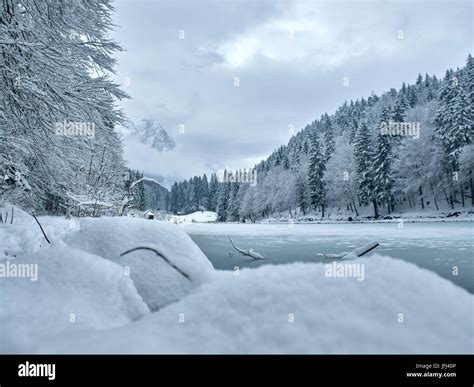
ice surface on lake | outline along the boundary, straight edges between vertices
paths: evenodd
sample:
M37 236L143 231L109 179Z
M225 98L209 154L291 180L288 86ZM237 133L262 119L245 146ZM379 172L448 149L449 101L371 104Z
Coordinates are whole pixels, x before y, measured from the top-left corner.
M381 244L374 252L411 262L421 267L431 270L474 293L474 223L464 222L409 223L405 222L401 228L398 223L372 224L254 224L192 224L184 226L185 230L205 253L217 269L225 269L232 270L235 266L252 268L271 263L277 264L295 262L324 262L323 258L317 256L317 253L335 254L352 249L375 240ZM270 259L263 262L250 261L234 253L228 239L229 235L241 248L254 248Z

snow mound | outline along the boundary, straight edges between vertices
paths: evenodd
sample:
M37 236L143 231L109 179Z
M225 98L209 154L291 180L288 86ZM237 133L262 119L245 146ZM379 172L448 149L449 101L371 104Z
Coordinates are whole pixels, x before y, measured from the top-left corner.
M28 352L34 350L38 337L47 337L64 332L71 336L80 335L83 331L93 329L105 329L122 325L137 319L149 313L149 309L143 301L130 278L119 265L101 258L66 246L61 241L49 248L8 260L10 266L20 264L37 265L37 279L12 277L0 278L0 353ZM7 265L7 260L0 260L0 264Z
M403 261L375 255L350 262L365 265L365 276L363 282L352 278L326 277L325 265L320 263L298 263L241 270L238 275L232 272L217 272L214 281L205 284L184 299L129 325L100 333L92 332L78 338L59 337L56 341L45 343L39 352L120 353L383 353L473 353L472 295L435 274Z
M326 263L300 263L245 269L235 272L215 271L206 257L182 229L170 222L161 222L129 217L69 220L41 216L41 222L53 244L48 245L32 217L18 210L13 224L0 224L0 264L13 263L38 264L38 278L0 278L0 352L7 353L349 353L473 353L472 294L433 273L406 262L377 255L341 263L363 267L363 276L353 277L328 276ZM166 258L161 258L152 251L139 250L121 257L120 253L143 245L158 251Z
M79 221L79 230L66 235L64 240L69 246L109 259L127 269L138 291L149 308L153 311L171 303L179 300L201 284L211 278L214 270L212 264L184 231L177 226L169 222L163 222L127 217L118 218L84 218ZM189 279L184 276L152 251L148 250L138 250L121 257L120 254L138 246L146 246L156 249L168 259L170 263L186 274Z
M0 206L0 212L5 223L0 223L0 259L4 259L18 255L27 251L32 253L47 244L47 243L33 217L28 214L17 207L9 204ZM13 211L13 223L11 223L12 215Z

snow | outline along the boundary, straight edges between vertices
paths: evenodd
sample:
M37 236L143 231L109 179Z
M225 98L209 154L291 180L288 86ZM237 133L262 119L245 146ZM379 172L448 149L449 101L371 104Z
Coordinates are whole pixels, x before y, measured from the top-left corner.
M161 183L156 180L157 179L151 178L144 176L144 177L139 179L135 181L130 185L129 190L130 190L136 185L140 183L140 182L147 181L155 183L159 185L161 185Z
M70 333L92 329L105 329L126 324L149 313L148 308L138 293L133 282L120 266L102 258L69 247L58 241L54 246L38 250L34 253L28 253L19 258L8 259L11 263L37 265L38 277L36 281L26 278L0 278L1 303L0 310L0 344L1 352L15 353L33 350L38 337L54 336L62 332ZM5 256L0 263L6 263Z
M326 216L322 220L320 214L315 213L311 213L304 215L300 214L296 216L292 216L287 212L281 212L280 216L271 216L267 218L256 221L258 223L286 223L291 222L295 224L314 223L330 224L335 223L397 223L401 221L413 223L426 222L459 222L474 221L474 211L468 209L458 208L454 210L440 204L440 207L445 207L444 210L427 209L425 210L412 210L406 209L403 211L398 211L394 212L388 216L384 214L377 219L370 218L374 216L369 207L358 209L362 213L357 217L352 213L341 209L329 208ZM351 217L352 221L348 221L349 217Z
M74 205L79 207L93 205L107 207L113 207L113 204L107 202L91 199L89 199L85 196L79 196L81 197L71 194L73 193L67 193L67 196L75 202L75 204Z
M87 218L79 220L80 227L79 231L67 235L64 239L68 245L108 259L130 270L130 275L142 297L151 310L156 310L170 303L178 300L210 277L214 271L212 265L201 251L180 228L169 222L161 222L130 217L104 218L95 219ZM190 276L191 281L185 278L154 253L149 251L135 251L120 258L120 254L138 246L154 247L163 254L174 264Z
M45 246L47 243L33 217L17 207L14 207L14 217L13 224L10 224L11 219L12 205L8 204L0 206L0 210L4 217L7 211L9 212L7 224L0 224L0 259L7 257L13 257L28 252L35 252L40 248ZM75 221L69 221L64 219L47 217L42 219L41 223L47 235L53 239L59 239L70 229L76 227ZM50 223L54 220L54 225Z
M172 221L179 224L198 223L204 223L215 222L217 219L217 213L212 211L198 211L185 215L172 215L171 218Z
M14 224L0 224L0 260L38 265L38 278L35 282L27 278L0 278L0 352L5 353L473 353L472 294L433 273L404 261L375 254L351 261L351 265L363 265L363 278L327 276L326 263L296 263L218 272L181 227L169 222L152 221L133 217L65 219L46 217L39 218L52 244L47 244L33 219L16 208ZM189 280L151 251L136 251L120 257L120 253L138 246L155 248L174 265L190 276ZM187 227L212 227L195 224Z
M220 272L215 278L184 299L129 325L103 332L90 332L80 337L69 339L61 335L53 342L43 343L42 352L117 353L472 353L472 295L432 273L405 262L379 256L361 259L356 262L365 265L365 278L363 282L352 278L325 277L325 265L298 263L276 266L268 265L255 269L242 269L237 276L234 272ZM403 313L403 322L398 321Z

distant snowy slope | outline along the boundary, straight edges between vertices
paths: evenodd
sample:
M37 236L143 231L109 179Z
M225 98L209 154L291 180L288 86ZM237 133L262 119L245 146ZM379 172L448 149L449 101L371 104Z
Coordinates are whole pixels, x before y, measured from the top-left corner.
M179 223L202 223L215 222L217 219L217 213L212 211L197 211L192 213L184 215L173 215L172 218L174 222Z

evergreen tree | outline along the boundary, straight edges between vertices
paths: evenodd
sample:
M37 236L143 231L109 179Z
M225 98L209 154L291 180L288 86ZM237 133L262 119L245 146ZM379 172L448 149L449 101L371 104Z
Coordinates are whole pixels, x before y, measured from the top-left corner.
M474 135L474 59L469 53L467 60L465 71L465 75L463 78L463 88L467 97L467 106L466 110L470 120L471 124L469 135L470 142L472 143L472 139Z
M377 147L374 159L374 184L376 201L381 204L386 203L389 215L393 205L392 201L393 197L392 194L393 180L391 166L392 161L391 156L391 143L390 136L383 134L382 129L381 131L382 126L388 122L390 115L390 111L388 108L384 108L380 117L378 128L377 143Z
M396 102L392 111L392 117L393 121L398 122L404 122L406 114L405 112L408 106L408 105L404 96L400 95L399 99Z
M360 202L365 205L372 203L374 210L374 216L378 218L378 204L375 195L375 191L373 173L373 148L370 133L367 125L363 122L358 131L354 143L354 158L356 162L357 182L358 180L359 189L358 193Z
M409 86L408 98L409 106L413 108L417 103L418 102L418 98L416 90L416 88L412 86Z
M421 87L423 82L423 78L421 74L419 73L416 81L416 85L420 87Z
M230 184L229 198L228 200L227 213L227 221L238 221L239 219L239 214L240 204L238 199L239 183L233 182L228 184Z
M335 149L334 130L330 119L328 115L326 114L325 113L324 120L324 143L325 147L324 151L325 155L325 163L329 160Z
M311 140L311 146L309 164L308 172L309 174L309 184L311 203L315 210L321 209L322 218L324 217L325 211L325 205L326 197L325 184L323 179L325 170L325 156L318 138L317 134L313 133Z
M178 185L177 200L177 204L178 212L182 214L186 212L187 205L187 201L186 194L188 190L188 182L185 180Z
M311 199L309 196L309 191L308 178L307 174L303 173L298 173L296 180L296 202L299 209L304 215L308 210L311 206Z
M219 185L217 177L215 173L211 174L211 179L209 185L209 210L212 211L216 211L217 206L218 194Z
M171 213L176 214L178 210L177 195L178 197L178 184L176 181L172 186L170 191L169 206L169 210Z
M443 146L448 157L453 171L457 171L459 167L458 159L461 148L471 142L473 123L472 124L473 108L463 88L460 84L458 76L448 71L446 74L443 84L441 88L439 108L435 118L436 129L434 134Z
M217 216L219 221L226 221L227 219L229 201L230 191L230 183L224 183L219 183L217 198L217 204L216 208Z
M465 91L469 99L471 107L472 106L474 106L474 58L473 58L470 53L467 59L467 60L465 72L466 74L464 78L464 85Z
M143 211L146 210L146 201L144 183L140 180L143 179L143 174L138 171L132 169L128 169L128 175L124 183L124 187L126 192L128 192L128 201L125 207L135 208Z
M209 184L208 179L206 174L204 174L201 181L201 206L205 209L209 209L210 201L210 197Z

